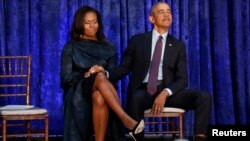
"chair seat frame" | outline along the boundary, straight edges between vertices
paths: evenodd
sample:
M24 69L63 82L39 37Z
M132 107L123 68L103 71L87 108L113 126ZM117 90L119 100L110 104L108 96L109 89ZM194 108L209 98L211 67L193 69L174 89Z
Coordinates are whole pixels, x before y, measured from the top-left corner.
M49 117L47 113L43 114L37 115L4 115L1 116L2 122L2 141L7 141L7 138L12 137L27 137L27 140L30 140L30 137L35 136L44 136L44 140L47 141L48 141L49 133ZM30 130L30 123L27 123L27 133L23 134L14 134L8 135L7 133L7 129L8 125L7 122L13 120L17 121L16 120L20 121L21 120L25 121L38 120L44 120L44 132L42 133L31 133Z
M161 114L155 115L153 113L149 112L144 112L144 118L167 118L170 120L168 121L160 121L162 122L155 121L147 121L144 123L150 125L155 124L169 124L171 128L171 130L159 131L148 131L144 133L151 134L174 134L174 135L178 134L179 136L179 138L183 138L183 125L184 109L183 112L172 112L174 111L169 112L163 111ZM178 127L176 128L175 126L174 119L178 119ZM181 108L180 110L182 110Z

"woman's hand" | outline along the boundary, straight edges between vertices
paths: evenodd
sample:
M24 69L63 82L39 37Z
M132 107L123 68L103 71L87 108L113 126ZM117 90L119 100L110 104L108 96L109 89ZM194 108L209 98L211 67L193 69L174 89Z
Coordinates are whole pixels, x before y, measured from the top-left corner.
M103 67L98 65L96 65L92 66L89 70L90 74L101 72L103 72L104 74L105 71Z
M105 73L105 69L101 66L97 65L95 65L91 67L88 72L85 73L84 76L86 78L90 76L92 74L96 73L101 72Z
M89 71L85 73L84 76L86 78L90 76L90 72Z

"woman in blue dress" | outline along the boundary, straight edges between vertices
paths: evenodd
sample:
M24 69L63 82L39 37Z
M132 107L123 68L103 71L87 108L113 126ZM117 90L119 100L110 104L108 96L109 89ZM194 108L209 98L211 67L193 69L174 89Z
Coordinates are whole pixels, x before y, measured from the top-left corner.
M108 41L106 39L103 33L103 29L99 12L93 8L88 6L83 6L76 11L71 29L71 39L73 39L64 45L61 56L61 86L64 91L64 141L89 141L93 139L93 134L95 135L95 141L104 141L105 137L106 129L108 125L109 113L110 109L116 114L126 128L132 131L129 133L135 141L137 133L143 133L144 127L144 120L136 121L126 114L122 108L116 91L112 83L108 79L103 71L91 74L88 71L92 66L97 65L101 66L106 69L110 69L115 67L116 59L116 51L114 46ZM94 130L94 133L92 131L92 126Z

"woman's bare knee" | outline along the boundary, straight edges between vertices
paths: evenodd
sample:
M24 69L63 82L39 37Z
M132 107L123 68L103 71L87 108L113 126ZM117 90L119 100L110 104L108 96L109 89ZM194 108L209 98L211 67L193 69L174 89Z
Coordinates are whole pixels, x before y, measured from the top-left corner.
M104 73L100 72L98 73L97 73L96 77L96 81L106 81L107 79Z
M96 90L96 92L95 90L92 94L92 101L94 105L99 106L106 106L106 103L103 97L100 93L100 92Z
M105 86L109 85L110 82L109 81L105 75L104 73L100 72L98 73L97 74L95 78L95 81L94 86L97 87L107 87Z

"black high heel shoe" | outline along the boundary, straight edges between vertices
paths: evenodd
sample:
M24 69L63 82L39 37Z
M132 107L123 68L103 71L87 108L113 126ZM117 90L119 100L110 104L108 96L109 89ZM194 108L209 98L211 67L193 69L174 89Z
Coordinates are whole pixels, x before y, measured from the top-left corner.
M141 121L137 123L137 125L133 128L131 132L129 132L129 135L135 140L133 141L137 141L138 135L141 133L143 133L145 125L143 118Z

